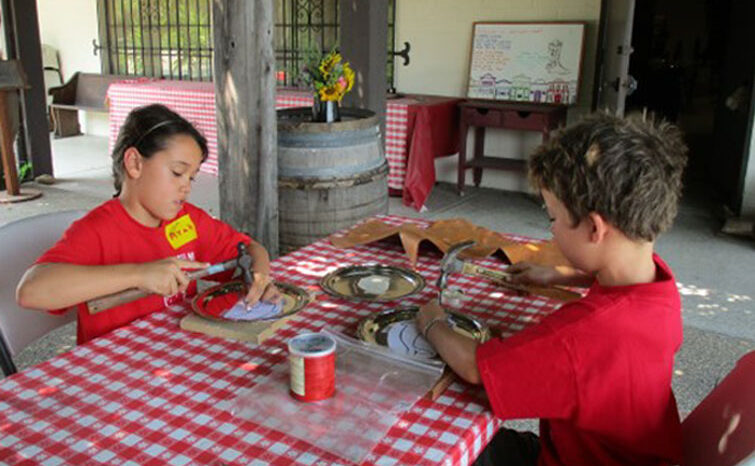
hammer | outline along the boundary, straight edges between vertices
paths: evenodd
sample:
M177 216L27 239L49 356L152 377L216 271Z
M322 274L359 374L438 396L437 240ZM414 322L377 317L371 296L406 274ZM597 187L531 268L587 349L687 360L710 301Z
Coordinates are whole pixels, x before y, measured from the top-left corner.
M472 240L469 240L452 245L446 252L441 261L440 267L441 271L437 283L441 297L447 286L448 276L452 273L458 273L481 276L492 280L499 284L521 291L528 292L525 288L508 283L508 280L511 274L496 270L487 268L464 261L458 257L462 251L471 247L476 243Z
M458 256L462 251L471 247L476 243L472 239L464 242L458 243L449 248L441 261L441 271L437 283L439 290L439 300L442 301L443 292L447 286L448 276L452 273L459 273L480 276L491 280L498 285L511 289L520 294L534 294L541 295L565 301L568 301L581 298L581 294L557 286L545 287L538 287L517 285L509 282L510 273L500 271L480 266L461 260Z
M228 270L236 268L240 269L244 281L249 287L253 279L250 270L252 263L252 259L248 252L245 243L239 242L237 246L238 253L237 257L223 262L212 265L204 269L194 270L185 274L190 281L219 273ZM125 290L117 292L87 301L87 305L90 314L96 314L111 308L146 297L153 293L137 288L130 288Z

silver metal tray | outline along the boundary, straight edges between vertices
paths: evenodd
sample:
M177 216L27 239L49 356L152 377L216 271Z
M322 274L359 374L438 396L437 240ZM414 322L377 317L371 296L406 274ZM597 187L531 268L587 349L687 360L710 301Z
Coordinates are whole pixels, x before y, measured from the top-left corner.
M367 301L393 301L417 293L425 287L425 281L418 273L411 270L392 266L378 265L366 265L364 266L352 266L341 268L323 277L320 281L320 285L324 291L331 295L347 299Z
M234 295L234 300L242 297L246 292L246 287L244 283L240 281L231 281L210 288L197 295L192 301L192 310L198 315L205 318L213 320L239 322L252 322L256 320L238 320L227 318L222 316L214 315L206 310L207 306L212 299L225 295L230 294ZM279 290L283 301L283 305L280 313L276 314L272 319L278 319L296 313L305 307L311 300L311 295L301 288L291 284L277 281L273 282ZM270 319L259 319L262 320L272 320Z
M360 322L357 331L357 338L368 343L375 344L389 348L393 351L413 357L435 358L437 354L427 341L419 335L419 331L412 324L418 311L418 307L404 307L380 312L369 317ZM491 335L489 327L484 323L472 317L455 312L448 312L448 321L454 331L469 338L482 342L487 341Z

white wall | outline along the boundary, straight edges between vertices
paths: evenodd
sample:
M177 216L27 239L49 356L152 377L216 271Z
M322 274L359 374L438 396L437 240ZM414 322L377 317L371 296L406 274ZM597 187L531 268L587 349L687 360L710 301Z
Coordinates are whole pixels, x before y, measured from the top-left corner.
M569 120L587 111L591 102L600 0L463 0L402 0L396 2L396 44L402 44L405 40L411 43L411 65L404 68L397 59L396 74L396 86L399 92L432 94L465 97L472 34L472 26L475 21L583 21L587 22L579 105L569 110ZM92 39L98 39L96 0L37 0L42 41L59 49L64 79L68 79L75 71L101 72L100 57L92 54ZM486 154L525 157L539 142L539 136L533 133L489 130L486 140ZM487 169L483 175L483 186L520 190L527 188L524 176ZM107 118L105 114L79 112L83 130L89 134L107 135ZM457 157L447 157L436 161L436 171L439 180L455 182Z
M396 2L396 44L411 43L411 64L404 68L397 59L396 72L396 87L399 92L443 95L465 97L469 65L473 23L477 21L583 21L587 23L578 105L567 112L570 121L587 112L591 104L598 24L600 13L600 0L463 0L409 0ZM485 154L524 158L537 146L540 140L535 133L494 130L487 130ZM488 169L483 172L482 186L513 190L527 190L526 176ZM442 181L455 182L458 156L436 159L436 177ZM471 151L472 135L470 130L467 152ZM467 183L471 183L471 170L467 170Z
M42 43L50 45L58 49L64 81L67 81L76 71L97 73L101 72L100 56L93 54L92 39L99 43L96 0L37 0L39 24ZM79 117L83 132L107 137L108 127L107 113L79 112Z

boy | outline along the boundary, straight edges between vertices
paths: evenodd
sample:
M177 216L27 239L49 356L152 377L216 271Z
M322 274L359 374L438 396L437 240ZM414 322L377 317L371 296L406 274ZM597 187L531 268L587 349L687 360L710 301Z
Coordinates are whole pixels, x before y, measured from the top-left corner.
M453 332L444 321L444 312L434 300L422 306L416 323L446 362L467 382L484 385L494 413L502 419L541 417L539 442L535 435L502 428L476 461L480 464L651 465L679 463L681 456L681 435L679 418L671 386L673 357L682 340L680 300L670 268L653 252L655 238L672 224L681 190L681 178L687 154L679 132L673 126L598 114L559 132L532 155L529 162L530 181L543 197L550 219L553 239L575 268L571 270L553 269L526 263L511 265L512 282L523 284L590 286L585 298L566 304L538 324L508 338L491 340L480 345Z

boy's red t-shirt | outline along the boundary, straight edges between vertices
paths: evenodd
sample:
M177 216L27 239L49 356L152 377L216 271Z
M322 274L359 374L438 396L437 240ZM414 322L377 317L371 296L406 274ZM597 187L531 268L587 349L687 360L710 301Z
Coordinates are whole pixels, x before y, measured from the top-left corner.
M682 329L679 294L671 271L658 256L654 256L657 271L655 283L605 288L595 283L584 298L565 305L536 325L505 339L494 339L479 346L476 355L478 368L494 413L502 419L540 418L540 465L650 465L675 464L681 461L681 427L671 384L674 354L681 345Z
M39 258L35 263L67 263L81 265L107 265L129 263L142 263L173 257L214 264L237 256L237 243L249 243L249 237L236 231L229 225L212 217L197 207L186 202L175 218L154 228L144 226L132 218L117 198L105 202L71 225L56 244ZM77 343L81 344L150 313L180 301L184 296L178 295L167 298L157 295L153 295L92 315L84 302L78 305ZM193 283L187 294L194 291Z

